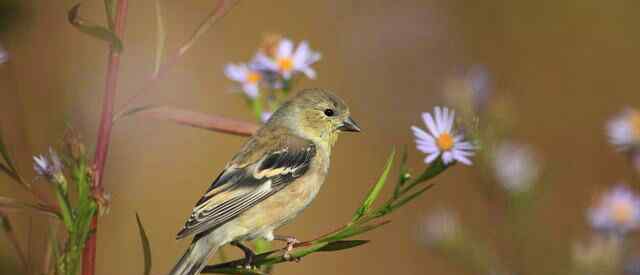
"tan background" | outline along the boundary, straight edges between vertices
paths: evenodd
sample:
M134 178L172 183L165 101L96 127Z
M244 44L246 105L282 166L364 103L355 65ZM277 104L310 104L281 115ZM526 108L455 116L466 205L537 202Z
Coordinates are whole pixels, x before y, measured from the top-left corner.
M534 218L540 229L529 239L536 244L528 255L532 274L547 274L571 252L571 240L588 238L584 213L596 191L629 175L621 157L613 153L603 134L605 119L623 107L638 105L638 30L638 1L503 1L243 1L178 63L156 91L137 103L162 103L199 111L252 119L240 97L229 93L231 84L221 73L224 63L250 59L264 32L278 32L297 40L307 39L324 57L316 67L319 80L302 82L299 87L328 87L346 99L364 131L358 135L344 135L338 143L328 181L314 205L281 232L307 238L324 233L346 222L366 191L378 175L393 145L409 144L413 148L409 125L420 123L419 114L443 102L441 93L445 78L475 64L485 64L494 77L497 93L514 99L520 119L514 135L519 140L531 143L542 152L553 189ZM105 177L106 188L113 196L112 213L100 219L98 274L141 274L142 258L134 217L136 211L141 214L153 247L154 275L166 272L189 243L173 238L201 193L244 139L135 117L120 122L115 129ZM60 139L66 120L82 130L89 144L95 140L106 61L106 45L76 31L66 22L66 11L73 1L24 1L22 18L1 40L13 55L10 64L0 65L0 122L23 171L30 173L30 155L43 152ZM417 223L433 208L445 205L456 209L477 237L491 239L497 234L486 220L490 214L474 186L474 168L456 167L437 179L441 184L413 204L392 216L394 223L365 236L374 241L368 246L337 253L312 255L298 264L279 265L276 274L467 274L461 269L417 242ZM142 86L153 67L155 32L153 0L130 1L117 105ZM214 0L164 1L170 53L174 51L212 8ZM46 225L39 216L27 217L22 213L18 228L22 242L30 242L34 265L39 265ZM87 1L82 10L83 16L102 23L102 1ZM29 198L3 176L0 180L2 194ZM411 150L411 167L421 168L421 153ZM0 237L2 254L13 255L5 239Z

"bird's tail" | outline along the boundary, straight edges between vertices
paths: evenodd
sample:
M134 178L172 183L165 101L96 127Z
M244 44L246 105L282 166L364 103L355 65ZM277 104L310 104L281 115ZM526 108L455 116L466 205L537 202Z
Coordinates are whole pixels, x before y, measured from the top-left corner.
M209 256L217 251L218 246L212 244L208 242L207 238L199 238L193 242L171 271L169 275L198 275L205 266L208 260Z

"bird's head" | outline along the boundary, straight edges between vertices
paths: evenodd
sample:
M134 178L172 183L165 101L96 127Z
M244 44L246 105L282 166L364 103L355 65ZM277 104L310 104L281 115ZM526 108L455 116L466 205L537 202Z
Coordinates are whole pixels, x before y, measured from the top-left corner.
M328 91L321 89L308 89L299 92L297 95L281 106L267 123L277 123L289 128L301 136L317 142L325 142L331 145L335 143L337 137L340 132L360 132L360 128L351 117L349 109L342 99Z

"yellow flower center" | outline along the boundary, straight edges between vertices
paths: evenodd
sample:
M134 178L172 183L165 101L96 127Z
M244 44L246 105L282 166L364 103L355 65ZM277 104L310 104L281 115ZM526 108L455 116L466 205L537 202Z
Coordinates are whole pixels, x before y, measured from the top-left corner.
M285 72L290 71L293 67L293 62L291 58L287 57L283 58L280 58L277 62L278 67L281 72Z
M261 75L259 73L255 72L249 72L246 78L246 82L253 84L257 83L261 79Z
M637 139L640 139L640 112L634 111L633 111L630 116L629 118L629 122L631 125L634 137Z
M445 151L449 150L453 147L454 143L452 136L448 133L442 133L437 139L436 141L437 145L441 150Z
M633 208L629 203L625 202L615 202L612 206L612 217L614 221L618 224L626 224L630 222L633 218Z

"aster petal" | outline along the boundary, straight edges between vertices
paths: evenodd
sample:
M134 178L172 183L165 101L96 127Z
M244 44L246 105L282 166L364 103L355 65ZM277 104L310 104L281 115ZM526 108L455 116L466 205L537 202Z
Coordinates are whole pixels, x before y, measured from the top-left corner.
M426 145L420 145L416 148L419 150L424 153L430 154L433 153L437 153L439 152L439 148L433 144L429 145L425 144Z
M307 42L308 41L302 41L298 46L293 54L292 61L294 65L294 67L301 68L308 66L307 62L306 62L310 57L311 51Z
M456 161L460 162L466 165L471 166L472 164L471 160L464 156L460 155L455 155L454 157Z
M455 144L455 146L456 148L462 150L472 150L476 148L470 143L468 142L459 142Z
M445 164L448 164L452 162L453 160L453 156L452 152L448 151L444 151L442 155L442 159Z
M261 70L277 71L278 70L278 66L276 62L272 59L263 53L257 53L253 60L252 65Z
M433 162L440 154L438 153L431 153L433 154L429 154L425 159L425 162L428 164Z
M448 110L446 107L445 110L445 115L446 113L445 120L445 130L450 133L451 133L455 119L455 110Z
M246 95L251 98L254 99L258 96L259 92L258 85L254 84L246 83L242 85L243 90Z
M416 138L423 140L428 141L432 143L435 143L435 139L430 135L420 128L415 126L412 126L411 128Z
M426 112L422 114L423 121L424 121L430 133L433 137L439 136L441 134L440 133L437 128L432 115L430 113Z
M277 49L276 56L279 58L290 57L292 54L293 48L293 44L291 40L285 38L281 40L279 44Z
M246 78L248 71L247 67L245 65L239 64L227 64L225 67L224 72L227 77L232 80L239 82L243 82Z
M435 122L436 128L438 132L438 135L435 136L438 136L445 131L444 130L442 118L442 110L439 106L435 106L434 109Z
M316 73L315 70L310 67L311 66L307 66L298 70L302 71L308 78L313 79L317 78L316 77Z

